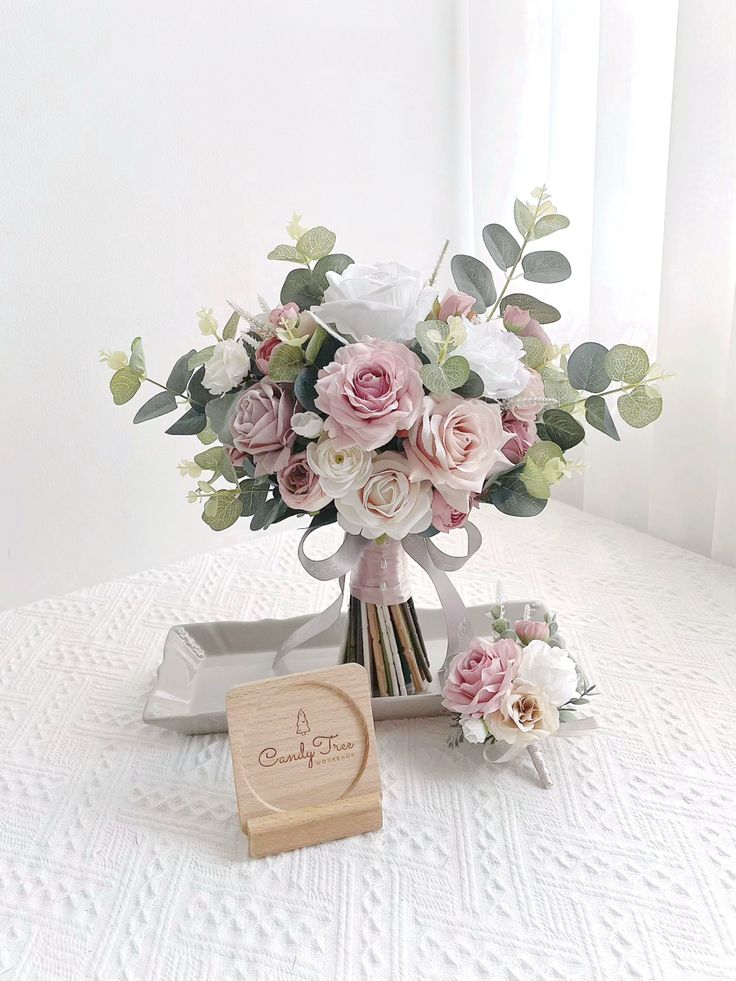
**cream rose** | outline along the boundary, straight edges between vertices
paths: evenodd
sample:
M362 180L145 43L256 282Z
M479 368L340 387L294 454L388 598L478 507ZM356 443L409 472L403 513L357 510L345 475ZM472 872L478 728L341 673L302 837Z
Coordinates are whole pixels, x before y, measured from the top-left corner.
M206 363L202 383L213 395L222 395L240 384L248 373L250 366L250 359L244 345L233 339L227 339L217 343L211 356Z
M536 686L517 679L503 695L498 709L484 718L488 731L498 740L522 748L541 738L554 734L559 727L559 714L555 706L544 691Z
M410 472L413 479L429 479L452 508L468 513L470 509L470 494L480 492L487 477L507 469L512 466L500 450L509 437L503 430L499 407L476 399L465 399L453 393L440 399L433 396L424 396L421 414L408 433L404 446L411 468Z
M373 453L362 450L359 446L353 446L342 449L337 448L333 440L324 437L317 443L310 443L307 448L307 459L310 467L318 477L323 491L334 499L343 497L349 492L363 487L371 473Z
M360 534L369 539L375 539L385 534L396 541L411 533L418 533L427 529L432 521L432 491L429 481L412 481L409 472L410 468L407 459L401 454L390 451L376 456L372 462L371 473L364 486L337 499L338 521L343 529L352 534Z

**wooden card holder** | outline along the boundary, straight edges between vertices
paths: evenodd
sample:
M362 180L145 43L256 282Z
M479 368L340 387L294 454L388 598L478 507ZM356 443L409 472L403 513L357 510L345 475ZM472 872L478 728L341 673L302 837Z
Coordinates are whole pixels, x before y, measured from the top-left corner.
M379 829L382 825L381 789L367 671L360 665L354 663L258 681L231 689L225 700L240 824L249 839L251 857L261 857L309 845Z

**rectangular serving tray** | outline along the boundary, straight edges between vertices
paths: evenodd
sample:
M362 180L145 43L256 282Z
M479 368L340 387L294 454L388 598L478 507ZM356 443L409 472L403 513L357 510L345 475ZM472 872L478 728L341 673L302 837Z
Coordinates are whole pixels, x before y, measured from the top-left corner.
M273 676L272 663L276 652L295 629L309 620L311 615L282 620L268 619L251 622L218 622L183 624L172 627L166 637L163 656L154 687L147 700L143 714L146 723L186 734L206 734L227 732L225 700L228 691L237 685ZM429 692L407 696L376 697L371 700L375 721L441 715L442 709L438 673L445 659L446 643L444 619L441 610L418 610L433 675ZM321 669L337 663L347 614L342 613L338 621L318 638L288 655L286 663L291 672ZM505 602L505 616L512 622L529 613L531 619L542 620L547 611L542 603L529 601ZM468 639L490 633L490 604L468 608L470 623Z

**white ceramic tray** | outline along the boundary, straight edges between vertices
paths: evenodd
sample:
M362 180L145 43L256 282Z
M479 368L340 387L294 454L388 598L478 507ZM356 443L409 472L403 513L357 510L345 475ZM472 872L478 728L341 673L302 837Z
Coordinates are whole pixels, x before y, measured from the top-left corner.
M187 734L207 734L227 731L224 696L236 685L273 676L272 663L275 653L290 634L311 617L303 616L284 620L265 619L260 621L183 624L171 628L166 638L163 657L154 687L145 705L142 719L147 723ZM374 719L381 720L441 715L443 711L440 700L438 672L445 658L446 642L443 617L440 610L418 610L433 675L429 692L415 695L372 698ZM326 668L336 663L345 623L345 612L337 623L314 641L288 655L286 663L292 672ZM511 621L523 618L526 607L531 608L531 619L543 619L547 610L540 602L505 602L505 615ZM490 604L468 608L471 623L469 637L488 634Z

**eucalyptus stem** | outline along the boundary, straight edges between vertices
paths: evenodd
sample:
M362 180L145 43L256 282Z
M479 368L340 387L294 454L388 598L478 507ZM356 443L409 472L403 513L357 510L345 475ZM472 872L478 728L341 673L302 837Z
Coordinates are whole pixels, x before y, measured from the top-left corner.
M441 266L447 253L451 241L448 238L445 242L440 254L438 258L431 276L428 282L430 286L434 286Z
M143 380L148 382L156 386L165 391L169 392L175 396L183 399L188 402L192 406L198 406L201 408L205 408L202 404L181 393L176 392L167 386L154 380L147 376L143 376Z
M542 202L543 196L547 185L543 185L539 196L530 227L525 234L522 243L519 253L507 276L504 284L490 313L486 320L491 320L499 306L514 275L534 228Z
M601 393L590 393L583 398L558 406L564 410L585 402L595 394L603 398L609 395L626 392L646 384L664 380L665 375L659 375L649 379L643 379L638 382L632 383L628 383L618 388L611 389Z

